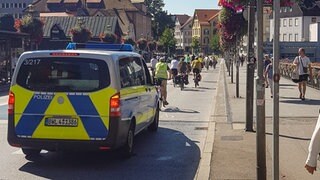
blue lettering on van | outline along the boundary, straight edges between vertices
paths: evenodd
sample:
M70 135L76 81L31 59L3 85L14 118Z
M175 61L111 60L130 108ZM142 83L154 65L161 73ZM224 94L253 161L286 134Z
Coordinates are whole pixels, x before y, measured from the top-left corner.
M33 97L33 99L44 100L52 100L53 99L53 95L41 94L35 94Z

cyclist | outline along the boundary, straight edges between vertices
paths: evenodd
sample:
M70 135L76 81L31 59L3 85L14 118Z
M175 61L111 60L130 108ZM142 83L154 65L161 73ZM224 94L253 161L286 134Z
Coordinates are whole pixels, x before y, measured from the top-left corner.
M159 62L156 65L155 74L155 78L158 85L160 85L161 91L161 96L163 101L163 105L164 107L169 104L167 101L167 83L168 77L171 77L171 71L169 67L166 62L165 58L163 57L161 57ZM169 76L168 74L169 71Z
M170 69L171 69L172 77L171 79L173 79L173 81L175 80L175 78L178 74L178 66L179 62L175 56L174 58L171 62ZM175 83L175 82L172 82L174 83Z
M182 59L181 59L178 65L178 67L179 73L186 79L182 79L186 82L187 85L188 83L188 64Z
M198 77L200 74L202 68L202 64L198 57L196 57L194 61L192 61L191 65L193 70L194 78L194 79ZM198 83L197 85L199 85Z

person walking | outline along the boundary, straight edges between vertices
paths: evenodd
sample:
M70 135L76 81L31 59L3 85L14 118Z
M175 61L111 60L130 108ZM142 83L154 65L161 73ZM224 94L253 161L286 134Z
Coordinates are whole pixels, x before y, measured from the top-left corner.
M305 55L305 50L304 48L300 48L298 52L299 53L299 57L298 55L293 62L293 63L298 70L299 78L298 84L298 88L300 93L300 96L299 96L301 100L305 100L306 87L308 79L308 76L312 81L312 73L311 62L309 58ZM308 70L309 68L309 72L308 74Z
M271 98L273 98L273 70L272 59L270 59L270 62L267 66L265 70L265 74L263 75L266 77L269 87L270 85Z
M308 150L309 151L308 154L307 159L305 165L306 170L311 174L313 174L315 170L316 172L317 162L318 156L320 152L320 113L319 115L316 126L313 132L313 135L312 135Z
M265 73L267 67L271 62L269 55L266 54L264 57L264 72L263 73L267 75L266 71ZM266 76L264 76L265 83L265 87L268 88L269 86L268 77Z

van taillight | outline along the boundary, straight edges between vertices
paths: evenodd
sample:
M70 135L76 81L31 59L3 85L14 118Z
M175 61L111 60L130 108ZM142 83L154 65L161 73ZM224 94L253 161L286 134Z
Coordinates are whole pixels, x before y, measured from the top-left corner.
M13 114L14 110L15 99L14 92L13 94L10 90L9 94L8 105L8 114Z
M115 117L119 117L121 116L120 105L120 94L116 94L112 96L110 100L110 116Z

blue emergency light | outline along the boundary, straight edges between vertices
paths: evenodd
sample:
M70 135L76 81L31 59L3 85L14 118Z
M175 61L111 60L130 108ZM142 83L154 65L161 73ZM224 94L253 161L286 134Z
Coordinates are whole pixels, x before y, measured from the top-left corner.
M134 48L129 44L114 44L96 43L69 43L66 48L68 50L85 49L105 50L112 51L122 51L133 52L134 50Z

